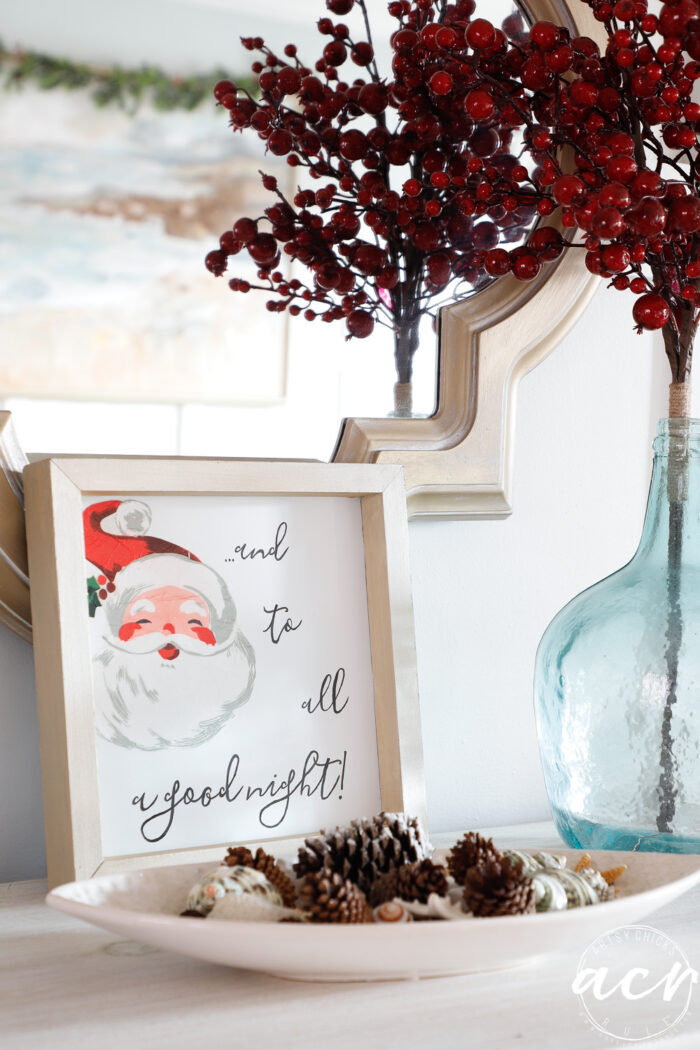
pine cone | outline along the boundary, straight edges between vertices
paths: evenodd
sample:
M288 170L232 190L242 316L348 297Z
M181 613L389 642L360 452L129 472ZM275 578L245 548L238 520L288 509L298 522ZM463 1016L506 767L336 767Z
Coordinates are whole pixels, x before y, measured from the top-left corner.
M363 892L352 882L345 879L337 872L324 868L317 872L308 873L300 890L300 898L303 905L308 911L310 920L317 923L363 923L372 921L372 911Z
M369 903L373 908L393 899L397 895L398 883L398 876L397 869L392 867L389 871L378 877L373 883L368 895Z
M492 839L486 839L477 833L471 831L455 844L447 857L447 865L449 872L458 884L463 885L468 869L487 859L501 859L502 856L493 843Z
M524 875L522 862L508 857L487 857L466 872L463 898L465 907L477 916L481 917L535 913L535 889L532 879Z
M223 863L231 867L241 866L246 867L253 867L253 855L250 849L244 846L239 846L235 847L229 847Z
M397 891L396 896L405 901L418 901L426 904L430 895L434 893L441 897L446 896L448 890L447 871L443 865L434 864L429 858L409 865L405 865L398 869L397 878Z
M369 893L374 882L392 868L423 859L433 851L420 821L400 813L382 813L372 818L352 821L349 825L307 840L300 849L294 869L297 875L302 877L325 866L354 882L365 892Z
M258 848L254 856L248 848L243 846L228 848L225 864L232 867L241 866L252 868L261 872L276 888L280 894L285 907L295 907L297 894L293 881L289 878L276 862L273 856Z

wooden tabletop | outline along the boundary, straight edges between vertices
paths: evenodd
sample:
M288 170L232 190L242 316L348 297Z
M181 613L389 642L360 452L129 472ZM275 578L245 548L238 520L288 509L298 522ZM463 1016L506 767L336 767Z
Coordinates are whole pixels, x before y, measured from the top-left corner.
M45 883L33 880L0 886L0 1048L6 1050L198 1050L203 1048L311 1050L399 1050L516 1050L521 1047L542 1050L600 1050L615 1044L588 1023L571 986L582 950L559 953L510 971L417 981L352 984L298 983L211 965L127 941L44 906ZM650 917L647 921L680 945L692 966L700 970L700 887ZM696 1050L700 1043L700 987L696 987L688 1015L663 1041L667 1050ZM497 843L555 848L559 843L551 824L537 824L496 830ZM434 836L437 845L451 845L457 835Z

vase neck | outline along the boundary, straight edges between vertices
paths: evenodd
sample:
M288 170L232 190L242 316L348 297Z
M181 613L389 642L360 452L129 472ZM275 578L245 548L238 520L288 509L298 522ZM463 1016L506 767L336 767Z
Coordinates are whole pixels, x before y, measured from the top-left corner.
M673 548L685 564L700 562L700 420L679 417L660 420L654 445L655 457L643 533L635 559L641 557L657 559L665 564Z

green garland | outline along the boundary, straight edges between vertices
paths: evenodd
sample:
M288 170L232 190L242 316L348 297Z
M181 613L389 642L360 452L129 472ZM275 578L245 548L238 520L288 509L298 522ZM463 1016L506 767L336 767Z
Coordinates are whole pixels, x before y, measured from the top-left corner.
M31 51L7 51L0 41L0 72L2 76L1 86L6 90L17 89L29 82L35 83L40 89L88 90L95 104L101 107L114 105L133 113L143 101L149 100L158 110L167 111L179 109L192 110L207 98L213 101L211 94L213 85L230 75L220 68L208 74L181 78L168 76L156 67L144 66L137 69L99 68ZM252 92L257 86L248 75L237 80L238 86Z

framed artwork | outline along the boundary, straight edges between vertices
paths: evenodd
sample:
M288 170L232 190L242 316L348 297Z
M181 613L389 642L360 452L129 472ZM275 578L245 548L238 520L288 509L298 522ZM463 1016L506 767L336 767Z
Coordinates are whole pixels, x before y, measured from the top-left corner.
M262 145L231 134L212 100L191 111L160 112L146 102L134 112L98 107L86 92L26 88L2 97L0 132L6 151L0 197L3 237L0 246L0 389L3 395L96 401L167 403L225 403L245 406L282 404L287 392L287 325L264 309L250 310L244 300L237 306L204 268L204 255L218 243L219 234L241 214L260 214L269 203L258 174L262 163L293 193L293 173L285 163L265 155ZM239 275L255 282L256 265L240 258Z
M283 461L255 461L52 458L30 464L24 473L49 877L50 885L130 868L217 859L227 844L273 842L282 850L308 834L383 809L425 813L403 475L400 468Z

